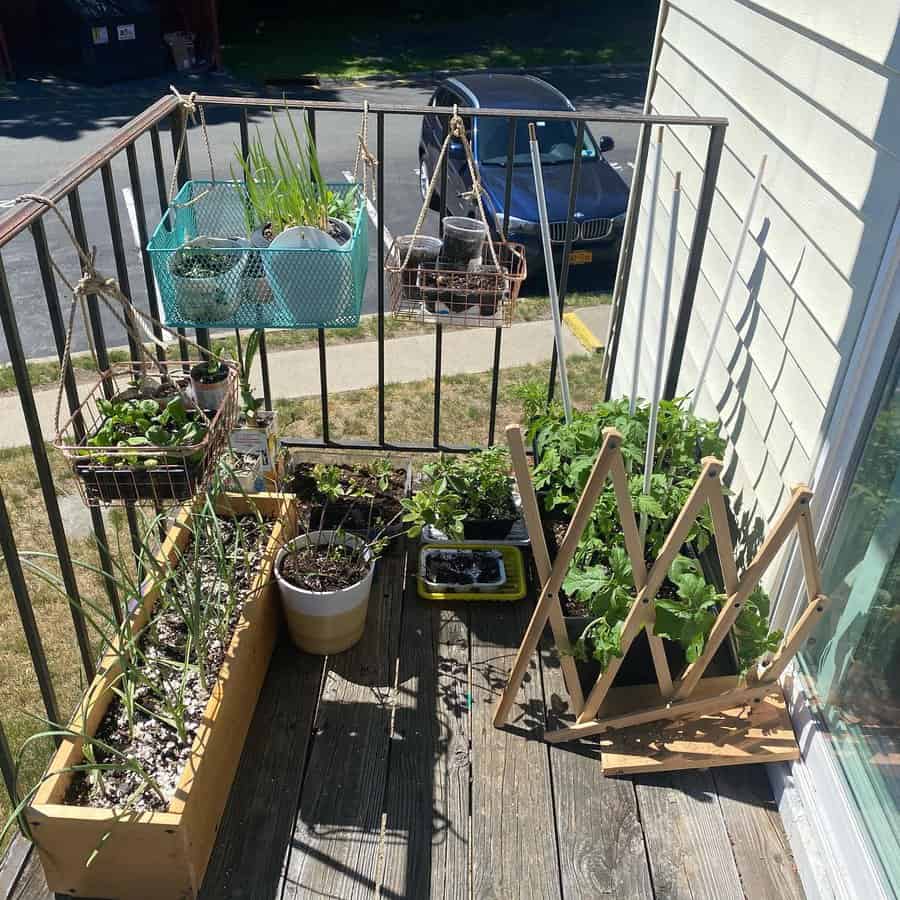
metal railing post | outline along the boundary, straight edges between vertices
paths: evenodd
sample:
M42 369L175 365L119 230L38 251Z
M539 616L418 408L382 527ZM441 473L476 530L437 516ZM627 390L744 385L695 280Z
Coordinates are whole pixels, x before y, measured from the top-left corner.
M675 397L691 318L696 289L699 278L706 236L708 229L712 203L715 195L717 176L724 144L725 125L713 125L711 130L704 170L704 175L697 206L691 243L673 335L669 362L663 395L663 399L670 400Z
M65 350L66 329L62 316L56 282L50 264L50 255L43 221L41 217L32 224L31 229L34 242L58 358L61 366ZM95 507L90 507L92 526L101 567L106 574L104 583L113 614L119 622L122 616L117 588L112 575L112 564L105 524L100 510ZM71 363L69 363L63 373L70 412L73 416L73 429L77 439L81 440L85 433L83 418L78 412L80 403Z
M377 439L378 445L385 445L385 323L384 262L386 249L384 239L384 179L385 157L385 118L383 113L377 113L377 134L376 155L378 162L376 169L376 216L378 277L377 281L378 295L377 333L378 349Z
M0 490L0 547L30 655L48 720L56 724L62 724L59 708L43 644L33 610L33 605L24 575L4 496Z
M23 348L3 263L0 256L0 323L4 332L11 364L15 377L39 481L64 586L69 598L70 611L84 670L88 680L93 680L95 673L94 658L81 605L80 593L75 576L52 474L28 371L27 361Z

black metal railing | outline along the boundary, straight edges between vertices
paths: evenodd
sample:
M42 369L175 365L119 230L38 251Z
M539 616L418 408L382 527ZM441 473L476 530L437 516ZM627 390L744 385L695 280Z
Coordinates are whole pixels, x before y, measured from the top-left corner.
M376 120L377 191L375 228L377 235L377 418L374 441L335 441L330 429L327 366L328 336L323 328L317 334L320 386L321 436L285 439L291 447L417 451L473 449L448 445L441 438L443 327L435 324L433 417L429 434L412 443L391 442L385 428L385 193L386 129L390 117L439 115L447 126L451 114L507 119L508 131L503 233L507 235L517 121L561 119L578 123L559 283L560 307L565 303L585 126L588 122L642 125L631 191L631 214L627 217L617 283L627 285L652 125L700 127L710 131L707 154L677 321L669 382L678 375L680 350L690 317L727 121L714 118L529 110L444 108L372 104L367 107ZM106 143L42 186L37 193L69 212L74 234L84 248L98 241L86 228L79 187L99 171L117 280L129 297L130 278L118 209L112 163L124 152L134 204L144 287L151 316L160 319L154 278L146 248L149 230L138 152L148 141L160 215L167 211L167 172L159 127L168 120L174 163L184 121L178 97L164 96L125 125ZM62 365L65 341L65 326L44 219L48 207L33 200L16 205L0 221L0 320L16 382L62 580L70 599L72 622L85 679L94 677L95 663L63 521L16 316L16 306L4 268L3 249L15 238L30 231L56 352ZM0 547L48 719L59 721L60 712L4 498L0 488ZM198 96L195 101L209 108L234 109L239 144L245 157L249 150L249 111L273 109L271 98ZM502 329L495 328L486 444L494 444L499 389ZM317 114L362 114L362 104L286 100L287 107L306 110L314 138ZM86 297L92 343L101 369L109 367L109 353L97 296ZM112 571L106 525L98 509L90 509L91 523L103 570ZM70 363L63 373L65 402L73 414L80 408L79 387ZM264 332L259 351L265 408L274 406ZM13 769L11 752L0 722L0 771L9 790ZM185 142L176 179L180 185L191 178L190 142ZM112 578L104 585L114 614L120 615L121 604ZM439 176L442 220L448 191L446 157ZM141 540L134 508L125 510L133 544ZM552 395L557 363L555 346L548 372L548 394ZM204 329L196 330L197 343L209 349L211 335ZM188 359L188 345L181 340L175 359ZM617 347L609 347L614 367ZM164 348L156 348L161 360L166 356Z

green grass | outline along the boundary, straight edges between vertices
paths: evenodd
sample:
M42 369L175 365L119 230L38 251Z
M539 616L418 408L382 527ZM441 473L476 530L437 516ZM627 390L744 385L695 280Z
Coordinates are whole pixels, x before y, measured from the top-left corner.
M271 330L266 332L267 349L271 352L315 347L318 333L314 330ZM350 343L377 339L377 316L363 316L357 328L343 329L329 329L328 344ZM549 300L545 297L529 297L519 299L514 320L525 322L550 318ZM27 364L32 388L44 388L58 384L59 365L51 361L32 361ZM388 339L429 332L433 326L385 316L385 335ZM605 293L573 293L567 294L566 307L576 308L609 304L612 296ZM76 378L87 381L96 378L96 368L89 353L79 353L72 356ZM16 391L15 377L11 365L0 365L0 394ZM212 344L217 353L223 351L232 359L236 358L236 342L233 336L213 339ZM127 362L131 357L127 350L114 349L109 352L111 362ZM177 352L177 344L170 351L170 358Z
M294 15L225 15L223 27L224 62L238 77L261 81L278 78L289 79L309 74L342 78L355 78L461 68L537 67L564 64L613 63L639 63L648 61L658 4L647 0L586 12L583 5L570 6L553 13L517 10L505 13L455 15L459 6L443 7L452 18L437 21L432 14L359 15L312 18L305 7Z

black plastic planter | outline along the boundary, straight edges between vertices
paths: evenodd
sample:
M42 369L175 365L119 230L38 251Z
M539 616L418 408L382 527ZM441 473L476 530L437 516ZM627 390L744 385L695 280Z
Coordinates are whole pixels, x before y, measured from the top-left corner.
M443 218L443 247L441 253L442 262L467 265L470 260L481 260L483 244L488 233L483 222L465 217L451 216Z
M406 297L411 300L416 300L420 298L421 292L418 287L418 271L420 266L433 269L441 251L442 242L439 238L423 235L405 235L396 239L401 262L407 261L401 275L401 281Z
M468 541L479 541L506 540L517 520L513 519L466 519L463 524L464 534L464 539Z

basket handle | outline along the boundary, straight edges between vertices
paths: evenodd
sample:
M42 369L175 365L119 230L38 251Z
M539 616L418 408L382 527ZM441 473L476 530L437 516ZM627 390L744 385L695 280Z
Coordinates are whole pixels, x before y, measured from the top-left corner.
M482 199L483 188L477 173L470 143L467 137L464 122L458 113L458 106L454 104L452 116L433 172L421 208L406 255L400 267L401 271L407 268L415 240L419 235L433 195L437 180L452 138L458 138L464 147L468 168L472 182L472 188L469 193L476 199L480 217L486 229L486 236L493 264L499 271L500 267L489 224L486 216Z

